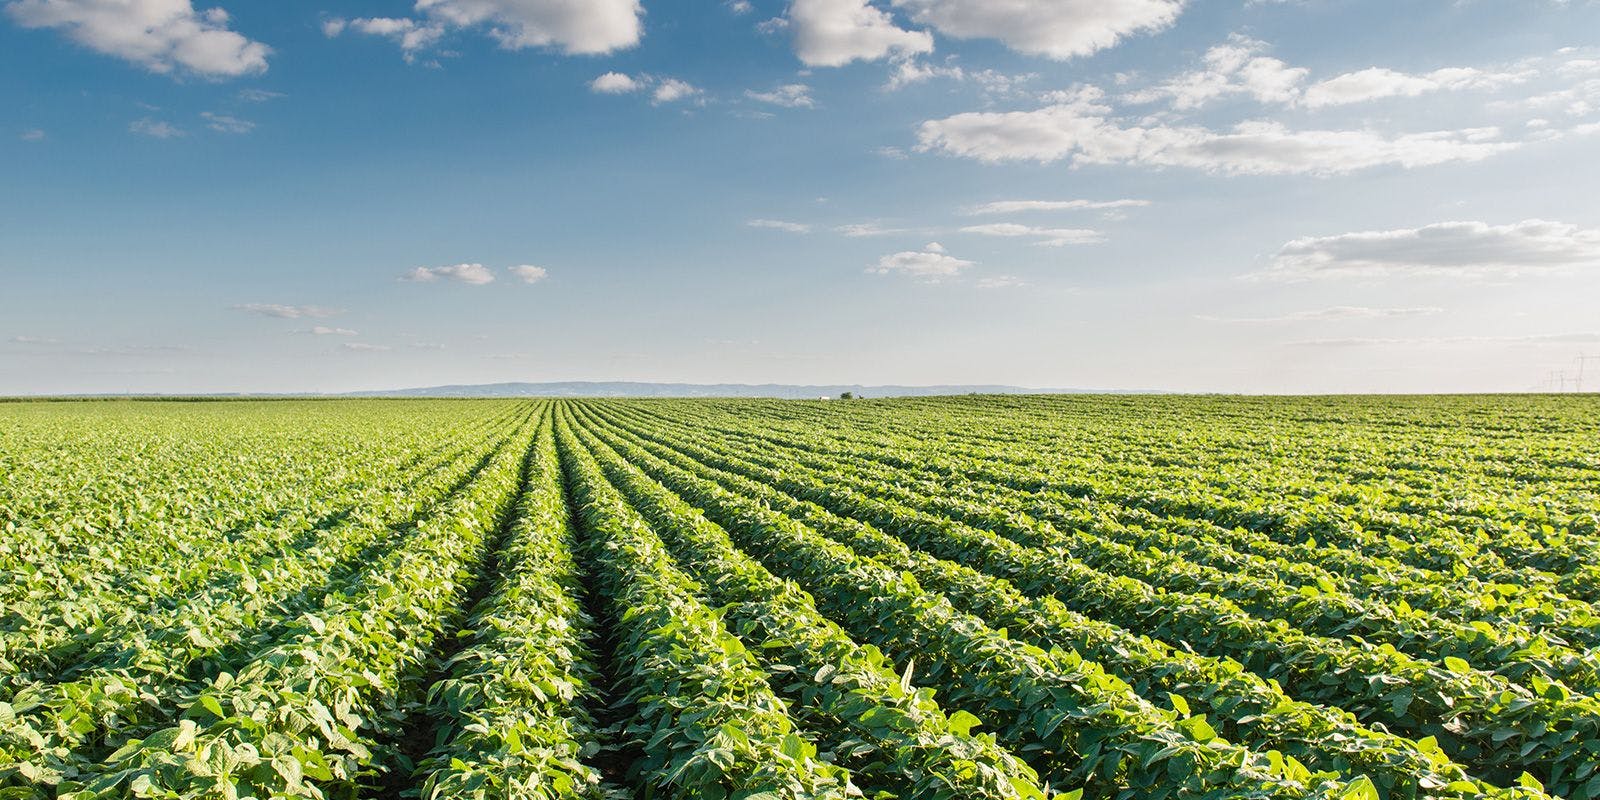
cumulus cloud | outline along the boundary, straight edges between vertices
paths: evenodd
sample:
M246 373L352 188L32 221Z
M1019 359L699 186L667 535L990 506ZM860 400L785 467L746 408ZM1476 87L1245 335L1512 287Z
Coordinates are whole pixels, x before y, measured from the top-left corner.
M419 53L430 47L443 37L446 31L443 23L420 21L409 18L378 18L336 19L324 22L323 33L330 37L338 36L347 30L391 40L399 46L407 62L413 62Z
M1187 72L1153 87L1130 93L1126 99L1134 103L1148 103L1168 99L1174 109L1185 110L1197 108L1216 98L1238 94L1248 95L1261 102L1291 103L1299 94L1299 85L1310 70L1291 67L1281 60L1259 54L1266 48L1263 42L1235 36L1226 44L1210 48L1205 55L1203 69Z
M1336 306L1327 308L1301 311L1266 317L1229 317L1206 315L1197 315L1198 319L1213 322L1251 324L1316 321L1329 321L1359 319L1387 319L1429 316L1443 313L1444 309L1437 307L1383 307Z
M676 78L663 78L658 81L652 95L652 103L657 104L664 104L695 97L702 94L702 90L687 82Z
M703 90L681 79L648 74L631 75L617 72L607 72L589 82L590 91L603 94L628 94L653 88L650 94L652 104L659 105L698 97L703 94Z
M1100 90L1088 87L1058 98L1060 102L1032 111L1002 112L970 112L922 123L918 132L919 150L972 158L986 162L1024 161L1051 162L1068 159L1074 164L1132 164L1185 167L1226 174L1291 174L1336 175L1384 165L1410 168L1457 161L1477 161L1519 146L1498 139L1498 129L1485 128L1393 135L1367 130L1292 130L1275 121L1246 121L1222 131L1194 125L1170 125L1146 121L1126 122L1113 118Z
M399 280L410 282L435 282L446 279L471 285L483 285L493 282L495 278L492 272L482 264L474 263L463 263L454 265L438 267L417 267L404 274Z
M642 5L636 0L416 0L414 8L419 17L391 18L332 19L324 22L323 32L332 38L348 30L388 38L396 42L409 62L452 30L482 27L503 48L513 50L535 47L548 47L569 54L604 54L636 45L642 34Z
M1445 68L1422 74L1408 74L1384 68L1374 67L1340 75L1314 84L1305 90L1302 103L1311 108L1349 104L1391 97L1415 97L1429 92L1474 89L1491 89L1527 80L1535 74L1529 71L1507 72L1488 72L1473 68Z
M890 57L903 58L914 54L932 52L934 44L932 35L925 31L913 31L899 27L889 13L868 4L867 0L793 0L787 14L787 27L792 30L795 53L802 62L810 66L840 66L857 60L872 61Z
M168 122L145 117L130 123L129 128L130 132L149 137L161 139L169 139L182 137L188 135L185 130Z
M589 83L591 90L597 93L612 94L630 93L644 88L644 83L624 73L612 71L602 74Z
M799 234L808 233L812 230L812 226L808 224L781 220L767 219L751 219L746 222L747 227L776 230Z
M490 36L507 49L550 47L569 54L603 54L637 45L642 35L643 6L636 0L417 0L416 9L430 18L457 27L488 26Z
M211 78L225 78L265 72L270 48L229 29L229 14L220 7L197 12L190 0L12 0L4 6L9 16L22 27L59 29L72 41L101 53L135 63L151 71L164 74L185 72Z
M201 112L200 116L205 120L208 128L215 131L233 134L243 134L252 131L257 125L253 122L245 120L233 116L211 112Z
M1506 225L1493 225L1482 222L1445 222L1416 228L1348 233L1333 236L1300 238L1286 243L1275 255L1269 276L1289 278L1359 276L1439 275L1452 276L1501 275L1600 266L1600 229L1584 229L1571 224L1534 219Z
M1086 55L1113 46L1129 35L1163 30L1173 24L1185 5L1183 0L979 0L892 0L894 6L907 12L915 23L931 26L946 36L963 39L992 38L1019 52L1057 59Z
M515 278L526 284L536 283L548 277L548 270L542 267L531 265L518 265L510 267L507 271Z
M1126 208L1151 206L1150 200L1124 199L1105 201L1095 201L1076 199L1060 201L1032 200L1018 200L994 201L967 208L962 212L968 215L989 215L1025 212L1067 211L1074 210L1114 210Z
M815 108L815 101L810 95L811 88L807 85L797 83L784 85L767 92L757 92L753 90L746 90L745 95L750 99L765 103L791 108Z
M1010 237L1025 237L1039 239L1036 243L1045 246L1062 246L1080 244L1089 244L1103 242L1105 238L1098 231L1087 229L1043 228L1013 223L993 223L962 227L960 232L987 236Z
M868 268L867 272L879 274L905 274L926 282L938 282L958 276L963 269L973 266L975 262L956 258L948 254L943 246L936 242L927 244L921 251L904 251L884 256L873 266Z
M327 318L338 314L341 310L331 308L309 305L292 305L257 303L233 305L231 309L271 317L288 319L311 318Z

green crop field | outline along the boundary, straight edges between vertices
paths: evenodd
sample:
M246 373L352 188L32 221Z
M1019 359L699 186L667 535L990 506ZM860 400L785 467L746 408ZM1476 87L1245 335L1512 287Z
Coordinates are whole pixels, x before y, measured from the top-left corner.
M1129 396L978 396L893 400L15 402L0 405L0 798L1073 798L1600 798L1600 402L1584 397L1244 398Z

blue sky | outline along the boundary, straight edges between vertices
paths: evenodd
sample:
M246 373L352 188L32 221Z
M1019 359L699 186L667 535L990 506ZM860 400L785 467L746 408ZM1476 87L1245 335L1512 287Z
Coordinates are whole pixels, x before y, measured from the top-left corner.
M508 380L956 383L1249 392L1530 390L1600 348L1600 4L1525 0L1393 3L1358 0L764 0L682 3L623 0L437 0L399 1L0 0L0 393L337 390ZM1600 389L1600 361L1589 361L1589 389Z

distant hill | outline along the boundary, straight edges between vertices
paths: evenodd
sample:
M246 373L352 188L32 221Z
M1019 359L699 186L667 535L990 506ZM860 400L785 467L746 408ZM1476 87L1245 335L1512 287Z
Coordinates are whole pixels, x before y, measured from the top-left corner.
M862 385L720 384L571 381L563 382L454 385L346 393L352 397L695 397L749 397L791 399L836 397L846 390L867 398L971 394L1082 393L1090 390L1040 389L999 385L938 385L934 386Z

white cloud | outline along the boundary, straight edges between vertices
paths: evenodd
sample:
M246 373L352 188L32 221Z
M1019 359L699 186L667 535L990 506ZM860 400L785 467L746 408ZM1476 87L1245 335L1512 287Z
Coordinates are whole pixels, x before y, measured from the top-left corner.
M730 12L739 15L747 14L753 11L753 6L749 0L727 0L724 5L728 8Z
M1237 94L1248 95L1261 102L1290 103L1300 94L1298 87L1308 73L1307 69L1289 67L1284 61L1258 54L1266 47L1265 43L1234 35L1227 44L1211 47L1204 56L1204 69L1184 73L1156 86L1130 93L1126 98L1131 103L1150 103L1169 98L1174 109L1183 110L1197 108L1216 98Z
M400 280L408 282L435 282L443 279L447 279L472 285L483 285L493 282L495 278L492 272L482 264L474 263L464 263L439 267L416 267L402 276Z
M1474 345L1491 344L1534 345L1566 345L1600 343L1600 332L1571 332L1560 334L1540 334L1516 336L1465 336L1398 338L1379 338L1363 337L1308 339L1286 342L1286 346L1301 347L1360 347L1383 346Z
M392 348L388 346L359 342L348 342L341 345L344 350L358 352L389 352Z
M893 235L912 232L911 229L886 227L876 222L865 222L840 225L835 227L834 231L847 237L858 238L888 235Z
M1086 55L1115 45L1123 38L1134 33L1159 31L1170 26L1181 13L1186 0L958 0L892 0L893 5L908 12L915 23L931 26L947 36L964 39L994 38L1015 51L1058 59Z
M414 8L421 18L370 18L350 20L332 19L322 25L326 36L337 36L348 29L392 39L399 44L408 60L435 44L450 30L486 26L488 35L504 49L515 50L533 47L549 47L568 54L605 54L636 45L642 34L642 5L636 0L416 0Z
M339 314L340 310L320 306L250 303L231 306L232 309L265 316L288 319L311 318L326 318Z
M888 91L893 91L909 85L926 81L935 78L947 78L959 81L967 76L962 67L954 65L946 66L931 65L915 57L899 60L884 87Z
M602 74L589 83L591 90L597 93L614 94L630 93L643 88L644 83L626 74L612 71Z
M883 256L874 266L868 268L867 272L879 274L905 274L926 282L937 282L958 276L962 270L975 264L971 261L959 259L949 255L943 246L936 242L927 244L922 251L905 251Z
M12 336L9 341L16 344L35 345L43 346L60 344L61 340L50 337L43 337L27 335Z
M1559 89L1553 89L1515 100L1500 101L1490 104L1490 109L1499 111L1521 109L1550 113L1559 112L1571 117L1584 117L1600 109L1600 78L1590 78Z
M187 72L211 78L224 78L265 72L271 48L228 29L229 15L222 7L197 12L189 0L12 0L4 7L13 20L25 28L59 28L68 38L93 50L129 61L157 73Z
M165 121L161 121L146 117L130 123L129 128L130 132L154 138L167 139L182 137L187 135L186 131Z
M318 325L302 332L317 336L355 336L359 334L355 331L350 329L337 327L323 326Z
M1063 201L1021 200L995 201L967 208L962 213L969 215L986 215L1028 212L1082 210L1112 210L1136 207L1145 207L1152 204L1148 200L1123 199L1107 201L1095 201L1076 199Z
M508 272L514 277L526 284L536 283L548 277L548 269L532 265L516 265L508 268Z
M1359 232L1323 237L1306 237L1286 243L1276 254L1268 276L1288 278L1358 276L1425 275L1465 276L1482 275L1506 275L1600 265L1600 230L1579 228L1575 225L1534 219L1506 225L1492 225L1482 222L1444 222L1418 228Z
M1030 285L1024 281L1014 276L1006 275L980 278L975 285L978 289L995 289L1024 287Z
M389 39L397 44L408 62L414 61L418 53L430 47L443 37L446 31L444 25L437 22L422 22L409 18L359 18L348 20L329 20L323 24L324 34L332 38L348 30Z
M1002 237L1024 237L1040 239L1037 244L1047 246L1062 246L1080 244L1090 244L1103 242L1105 237L1097 231L1088 229L1043 228L1013 223L992 223L980 225L970 226L959 229L964 233Z
M1207 315L1197 315L1198 319L1214 322L1252 324L1315 321L1330 321L1354 319L1386 319L1428 316L1443 313L1444 309L1437 307L1410 307L1388 308L1352 306L1336 306L1327 308L1294 312L1268 317L1226 317Z
M702 90L685 81L675 78L665 78L660 80L652 94L652 102L656 104L668 103L701 95Z
M812 230L812 226L808 224L772 219L753 219L746 222L748 227L783 231L800 234L808 233Z
M236 95L241 101L256 103L282 98L286 96L284 93L256 88L241 89Z
M569 54L603 54L637 45L643 33L641 18L645 11L638 0L416 0L416 10L432 18L459 27L489 25L489 34L505 48L552 47Z
M856 60L872 61L890 57L898 58L933 51L933 36L925 31L913 31L900 28L888 13L871 5L865 0L793 0L787 14L788 27L793 31L794 47L797 57L808 66L841 66Z
M1527 80L1534 75L1530 72L1487 72L1473 68L1445 68L1422 74L1407 74L1384 68L1375 67L1340 75L1317 83L1305 89L1303 104L1312 108L1348 104L1390 97L1414 97L1429 92L1474 89L1491 89Z
M1223 132L1200 126L1178 126L1142 122L1126 123L1113 119L1098 89L1084 88L1055 104L1031 112L970 112L922 123L918 131L919 151L935 151L992 163L1029 160L1046 163L1070 158L1073 164L1132 164L1189 167L1223 174L1341 174L1378 166L1418 167L1456 161L1477 161L1519 146L1515 143L1499 141L1497 129L1485 128L1395 135L1391 136L1369 130L1291 130L1276 121L1247 121Z
M815 108L815 101L810 95L811 88L804 84L787 84L770 91L764 92L757 92L753 90L746 90L745 95L750 98L757 101L790 108Z
M654 87L651 96L652 103L658 105L698 97L703 94L703 90L681 79L647 74L632 75L616 72L608 72L597 77L588 84L592 92L607 94L627 94Z
M22 141L33 142L38 142L46 139L46 134L44 130L38 128L25 130L18 136Z
M215 131L234 134L241 134L250 132L256 127L255 123L229 115L207 112L201 112L200 116L207 121L207 127Z

